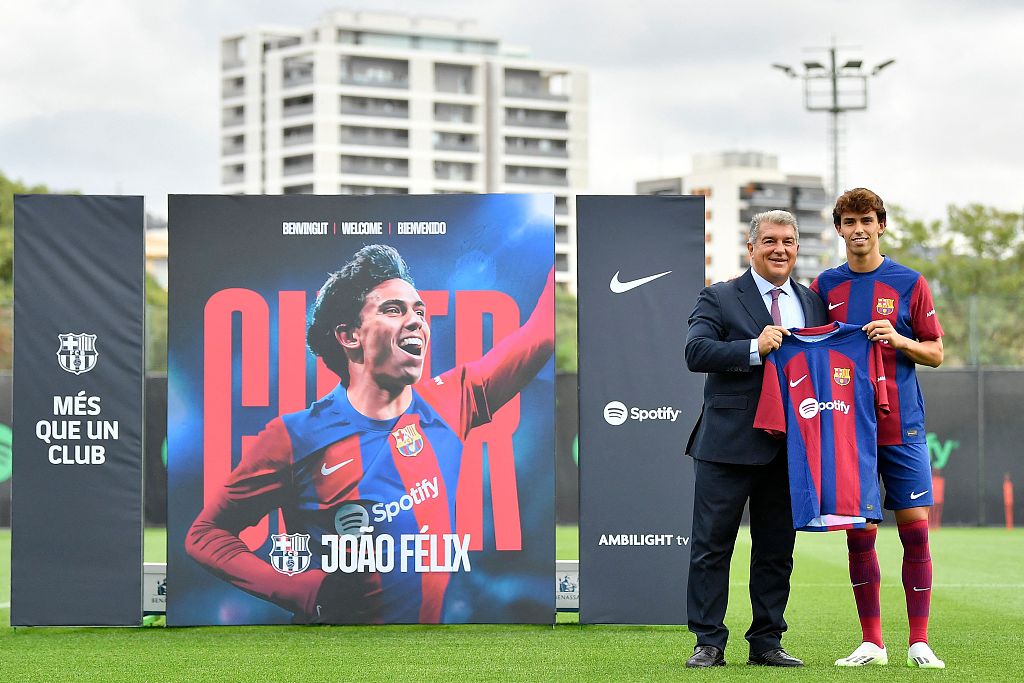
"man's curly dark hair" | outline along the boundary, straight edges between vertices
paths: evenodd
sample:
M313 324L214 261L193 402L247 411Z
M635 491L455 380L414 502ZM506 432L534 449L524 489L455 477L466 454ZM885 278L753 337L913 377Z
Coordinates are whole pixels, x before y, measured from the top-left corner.
M353 329L361 326L360 313L368 293L379 284L390 279L402 279L414 286L408 266L397 250L388 245L370 244L357 251L350 260L337 271L331 274L322 286L310 312L310 318L306 338L310 351L323 359L326 366L340 377L342 385L347 387L349 383L348 361L345 352L335 336L335 329L343 323Z

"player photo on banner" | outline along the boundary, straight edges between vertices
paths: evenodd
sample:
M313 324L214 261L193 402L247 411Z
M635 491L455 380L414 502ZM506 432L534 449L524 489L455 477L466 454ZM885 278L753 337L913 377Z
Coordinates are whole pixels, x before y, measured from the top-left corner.
M554 618L554 208L552 195L306 196L171 196L169 204L168 495L168 624L393 623L551 623Z

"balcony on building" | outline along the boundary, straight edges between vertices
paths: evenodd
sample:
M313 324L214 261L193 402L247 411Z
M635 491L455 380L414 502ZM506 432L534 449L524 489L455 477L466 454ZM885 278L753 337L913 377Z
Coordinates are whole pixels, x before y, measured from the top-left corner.
M314 139L314 127L312 123L307 125L295 126L284 128L282 135L282 146L287 147L309 144L313 143Z
M409 82L409 60L401 60L371 57L355 56L345 56L341 58L340 79L341 84L361 86L395 88L408 88Z
M567 112L561 111L538 110L514 107L505 107L505 125L509 126L560 129L568 129Z
M382 128L372 127L343 125L340 129L339 140L341 144L376 146L399 147L404 148L409 146L409 131L405 129Z
M434 88L437 92L457 94L474 94L474 67L467 65L436 63L434 67Z
M314 160L312 154L306 154L296 156L284 157L282 164L282 174L286 176L305 174L312 173L314 169Z
M462 181L473 181L475 173L475 164L466 162L435 161L433 165L434 167L434 178L439 180Z
M234 107L224 108L222 115L222 127L229 127L241 125L245 123L245 107L240 105Z
M567 141L554 139L511 136L505 136L505 154L510 155L545 156L559 158L568 158L568 152Z
M567 72L548 71L544 70L505 68L505 97L540 99L562 101L568 101L570 77Z
M513 184L568 186L567 169L512 165L505 165L505 182Z
M307 84L312 83L314 79L314 65L311 57L307 56L284 59L282 66L282 88L292 88Z
M385 117L390 118L409 118L409 105L408 100L346 96L341 96L340 103L340 113L348 115Z
M299 185L288 186L282 187L282 193L286 195L305 194L312 194L314 191L314 187L312 183L308 183Z
M556 244L570 244L568 225L555 225L555 240Z
M433 149L441 151L478 152L479 148L476 135L464 133L444 132L433 132Z
M344 184L339 186L339 194L352 195L399 195L408 194L408 188L402 187L373 186L349 184Z
M245 181L245 169L244 164L233 164L222 167L222 184L227 185L240 183Z
M437 122L470 124L474 123L475 117L475 107L471 105L455 104L438 102L434 104L434 120Z
M753 213L778 209L788 210L792 205L792 188L784 183L752 182L739 188L739 200L747 202L747 206Z
M226 39L221 41L221 68L227 70L244 66L246 55L246 44L244 38L240 37Z
M226 99L241 96L245 94L245 79L243 75L238 77L226 78L222 82L222 98Z
M364 156L342 155L340 159L340 173L345 174L409 177L409 164L407 159L401 158L375 157Z
M244 153L245 149L245 136L241 134L237 135L224 137L222 140L221 152L222 156L230 156Z
M303 95L300 96L285 98L282 105L282 116L287 118L311 114L314 110L314 99L313 95Z
M556 196L554 203L554 211L556 215L569 215L568 197Z

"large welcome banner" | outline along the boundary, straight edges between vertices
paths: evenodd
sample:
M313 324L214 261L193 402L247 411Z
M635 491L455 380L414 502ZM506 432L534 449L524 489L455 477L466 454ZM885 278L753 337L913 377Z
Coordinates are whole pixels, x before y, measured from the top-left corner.
M703 376L691 374L685 367L683 352L688 316L704 280L704 198L659 196L613 197L591 196L577 198L578 231L579 313L580 620L584 623L680 624L686 622L686 593L693 496L693 462L683 454L686 439L700 412Z
M142 618L142 517L144 321L143 201L141 197L28 195L15 198L15 328L14 365L11 624L15 626L50 625L139 625Z
M444 196L171 196L169 206L168 502L168 624L172 624L552 622L554 615L554 389L553 198L549 195Z

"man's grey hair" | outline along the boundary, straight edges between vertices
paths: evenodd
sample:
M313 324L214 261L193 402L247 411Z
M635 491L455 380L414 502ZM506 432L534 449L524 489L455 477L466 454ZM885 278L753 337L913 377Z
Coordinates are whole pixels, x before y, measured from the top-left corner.
M796 219L790 212L783 210L772 210L764 212L758 213L752 217L749 230L747 244L755 244L759 235L759 231L761 223L768 223L793 226L795 233L796 242L799 243L799 227Z

